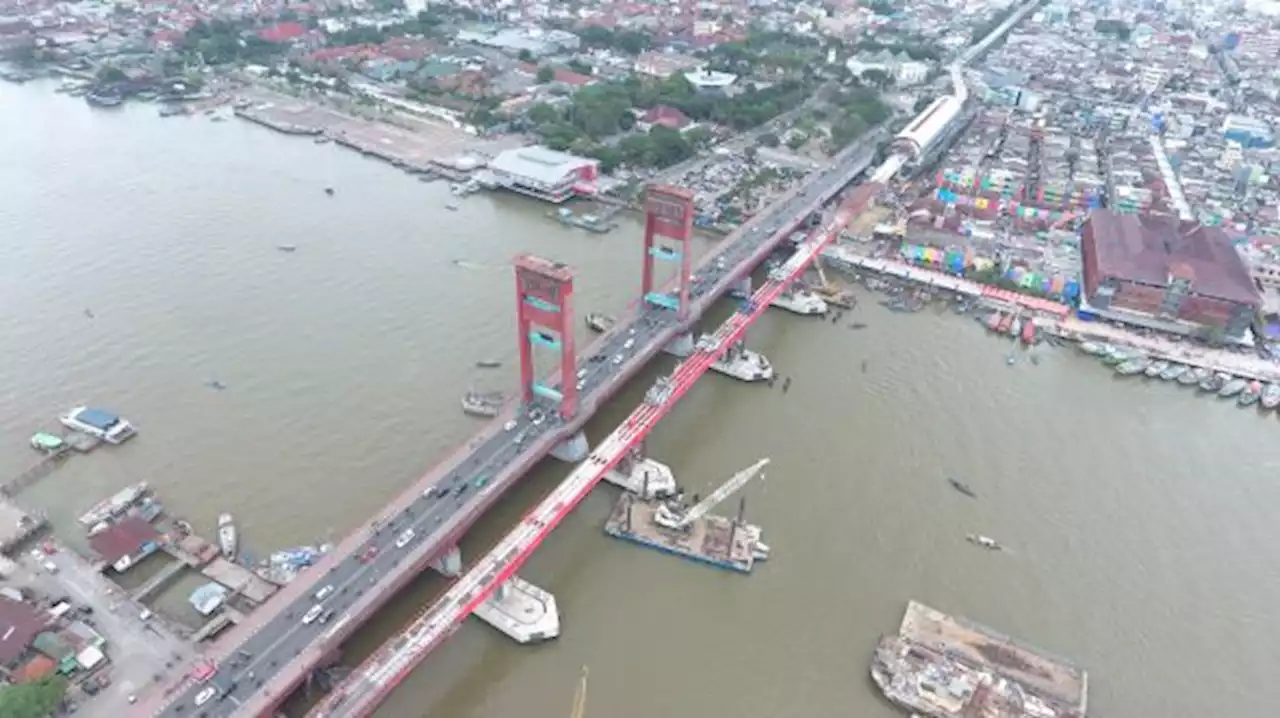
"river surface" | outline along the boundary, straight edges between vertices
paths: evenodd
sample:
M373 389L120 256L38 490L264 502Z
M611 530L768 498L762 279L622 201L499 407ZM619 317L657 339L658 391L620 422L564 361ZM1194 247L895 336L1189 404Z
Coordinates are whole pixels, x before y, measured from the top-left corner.
M776 312L760 321L748 341L794 381L788 394L709 375L654 432L648 449L702 494L762 455L774 459L767 480L747 489L749 516L764 525L774 558L747 577L710 570L609 539L600 530L616 492L598 489L529 562L521 574L558 595L564 635L552 644L522 648L474 619L403 684L377 715L464 718L559 718L569 713L580 665L592 668L588 715L613 718L895 716L866 678L875 639L895 630L908 598L977 620L1088 667L1093 714L1109 717L1273 716L1267 691L1280 643L1280 544L1274 518L1280 499L1280 419L1144 379L1118 380L1075 352L1046 350L1040 365L1004 365L1008 346L951 314L890 315L868 300L857 313L864 332ZM478 195L447 212L448 191L333 146L286 138L240 121L157 117L153 106L98 112L42 83L0 88L0 468L12 475L32 461L26 437L78 401L115 408L141 427L137 441L70 461L23 498L48 510L65 536L91 501L137 480L149 480L172 511L210 534L218 512L237 514L248 549L260 553L348 532L477 427L457 410L463 386L515 387L513 281L504 263L521 251L565 261L577 268L577 311L618 311L639 293L640 229L633 223L604 236L566 230L545 217L546 208L524 199ZM463 552L483 551L568 470L549 459L475 529ZM428 574L356 636L346 654L358 661L444 585ZM601 438L637 401L660 361L588 427ZM1011 546L1003 555L974 550L962 537L984 532ZM161 607L184 616L191 579L164 594ZM948 488L946 476L963 477L981 496L973 501ZM508 367L486 373L472 367L479 358L501 358Z

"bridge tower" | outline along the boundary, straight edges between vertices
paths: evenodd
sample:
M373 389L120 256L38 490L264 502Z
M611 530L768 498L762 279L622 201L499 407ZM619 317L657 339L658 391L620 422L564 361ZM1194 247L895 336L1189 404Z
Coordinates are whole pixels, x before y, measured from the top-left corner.
M578 403L575 372L576 362L572 305L573 283L572 270L566 265L524 253L514 260L518 306L517 313L521 368L521 384L522 400L526 405L538 396L556 401L562 418L570 419L576 414ZM558 354L560 367L558 388L547 385L535 373L533 345L545 346Z
M693 194L687 190L667 185L661 185L648 188L645 204L646 218L644 240L644 259L642 285L642 299L648 305L674 310L680 320L687 319L689 311L688 305L692 250L691 242L694 214ZM678 273L676 288L673 293L664 292L660 282L655 276L655 264L660 261L676 264ZM660 244L658 240L669 240Z

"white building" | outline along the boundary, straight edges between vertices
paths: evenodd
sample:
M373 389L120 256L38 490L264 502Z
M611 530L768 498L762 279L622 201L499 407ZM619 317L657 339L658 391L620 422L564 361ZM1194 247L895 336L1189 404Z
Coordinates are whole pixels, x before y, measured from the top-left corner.
M719 72L704 69L687 72L683 75L689 83L699 92L708 94L725 93L737 81L737 75L729 73Z
M493 159L480 177L481 182L491 187L500 187L555 203L559 203L576 196L583 195L590 196L595 194L599 170L599 161L552 150L540 145L503 151Z

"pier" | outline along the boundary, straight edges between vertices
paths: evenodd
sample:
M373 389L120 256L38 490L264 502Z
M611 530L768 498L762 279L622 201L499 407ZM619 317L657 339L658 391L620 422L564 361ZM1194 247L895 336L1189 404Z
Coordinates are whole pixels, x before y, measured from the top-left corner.
M476 617L497 629L518 643L527 644L553 639L559 636L560 624L557 603L553 594L517 576L513 575L487 599L478 605L475 611Z

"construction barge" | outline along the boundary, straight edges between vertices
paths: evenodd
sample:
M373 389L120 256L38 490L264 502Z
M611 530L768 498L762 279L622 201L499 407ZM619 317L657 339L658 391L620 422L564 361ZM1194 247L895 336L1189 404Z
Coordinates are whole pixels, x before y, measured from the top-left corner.
M710 510L762 471L769 460L764 459L733 477L704 500L686 509L679 494L671 499L643 499L625 492L616 505L605 525L605 531L608 535L652 549L707 565L740 573L750 573L756 562L768 559L770 548L761 541L762 528L744 521L745 498L740 505L738 518L730 518L709 514Z
M962 718L968 716L986 716L990 718L1084 718L1087 709L1088 673L1069 661L1022 644L979 624L943 613L911 600L908 604L898 635L882 637L877 646L871 668L871 677L889 701L916 716L932 718Z

